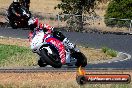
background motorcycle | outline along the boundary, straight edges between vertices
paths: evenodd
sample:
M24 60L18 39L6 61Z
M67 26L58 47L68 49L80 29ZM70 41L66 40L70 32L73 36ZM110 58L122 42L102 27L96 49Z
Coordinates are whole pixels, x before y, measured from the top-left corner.
M16 15L15 17L11 17L11 12L7 11L7 16L9 20L9 22L12 28L15 29L20 28L24 28L28 27L28 21L31 17L31 15L30 11L28 11L26 7L22 6L20 10L20 12L19 16Z
M57 39L53 36L54 34L53 35L49 34L44 34L44 32L42 31L37 31L37 33L34 33L33 38L29 33L29 40L31 41L30 45L31 43L31 48L35 54L36 52L40 57L40 59L38 61L38 65L41 67L45 67L46 65L50 65L55 68L59 68L63 65L74 65L78 67L80 66L85 67L87 64L87 59L84 54L80 52L80 50L76 48L76 52L75 50L71 50L65 47L61 41Z

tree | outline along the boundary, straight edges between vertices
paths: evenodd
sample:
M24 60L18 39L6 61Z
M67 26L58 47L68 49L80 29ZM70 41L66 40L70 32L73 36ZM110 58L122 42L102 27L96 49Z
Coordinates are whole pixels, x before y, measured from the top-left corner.
M108 26L115 26L115 25L119 27L128 26L129 26L130 22L130 20L126 21L122 20L124 21L118 20L121 19L132 19L132 0L113 0L109 3L108 8L106 12L105 17L106 18L118 18L116 20L106 19L105 20L105 24Z
M75 22L77 27L78 25L78 30L76 31L82 31L83 29L83 23L82 16L85 12L86 15L86 13L91 14L95 14L94 9L94 8L96 5L96 1L102 1L100 0L61 0L61 3L56 6L55 9L57 8L62 9L61 15L62 14L74 14L79 16L73 18L76 18L75 21L72 19L71 22L67 21L72 25L71 23L73 22L74 24ZM65 20L69 20L71 19L67 19Z

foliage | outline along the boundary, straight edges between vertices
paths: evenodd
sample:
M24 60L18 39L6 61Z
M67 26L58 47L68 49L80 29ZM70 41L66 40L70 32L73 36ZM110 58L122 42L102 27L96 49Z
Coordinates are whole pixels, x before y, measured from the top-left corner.
M83 14L79 12L81 12L88 13L86 12L91 13L95 12L94 11L94 8L96 3L94 2L97 0L61 0L61 3L56 6L55 9L57 8L62 9L62 12L60 13L66 14L70 14L81 15Z
M123 26L128 27L130 23L130 20L126 21L122 20L124 21L118 20L121 19L132 19L132 0L113 0L109 3L108 8L105 15L106 20L105 18L105 24L108 26L114 26L125 27ZM108 19L106 18L118 18L116 20Z
M110 49L107 47L102 47L102 51L105 53Z
M81 31L83 30L83 27L82 14L87 13L91 15L91 14L95 14L94 9L94 8L96 5L96 1L99 1L97 0L61 0L61 3L56 6L55 9L58 8L58 9L62 9L62 12L59 14L69 14L80 15L78 16L71 16L69 20L69 18L66 20L68 25L73 26L73 27L70 28L75 28L76 26L75 25L79 26L78 27L78 29L76 30ZM74 19L75 18L77 19ZM74 22L74 25L73 24Z
M102 51L108 55L113 56L111 57L116 57L117 55L117 51L114 50L107 47L102 47Z

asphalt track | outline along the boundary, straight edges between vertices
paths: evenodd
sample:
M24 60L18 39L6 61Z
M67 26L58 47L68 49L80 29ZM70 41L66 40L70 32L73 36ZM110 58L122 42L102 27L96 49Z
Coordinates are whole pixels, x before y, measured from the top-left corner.
M57 68L47 67L43 68L45 67L24 67L10 68L0 68L0 73L32 73L47 72L78 72L78 68L72 67L64 67L64 66L61 68ZM89 69L85 68L85 71L90 72L125 72L123 71L127 72L131 72L132 70L126 69L123 70L119 69Z
M65 36L66 36L73 42L78 43L83 45L92 47L96 48L100 48L105 46L116 50L119 51L123 52L128 53L131 55L132 55L132 35L123 35L107 34L90 33L85 33L69 32L63 32ZM126 69L132 69L132 59L128 59L130 60L116 62L110 63L91 64L88 64L86 67L86 69L123 69L121 70ZM6 28L0 28L0 36L8 37L17 38L27 39L29 30L18 29ZM72 69L75 67L71 67Z

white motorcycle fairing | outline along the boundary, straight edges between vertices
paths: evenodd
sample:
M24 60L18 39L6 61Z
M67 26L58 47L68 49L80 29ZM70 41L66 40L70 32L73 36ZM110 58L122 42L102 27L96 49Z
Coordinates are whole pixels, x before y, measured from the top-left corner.
M38 32L37 31L34 37L33 37L31 42L30 43L31 49L32 49L34 53L39 53L39 51L40 47L45 43L43 42L44 32L42 31Z

